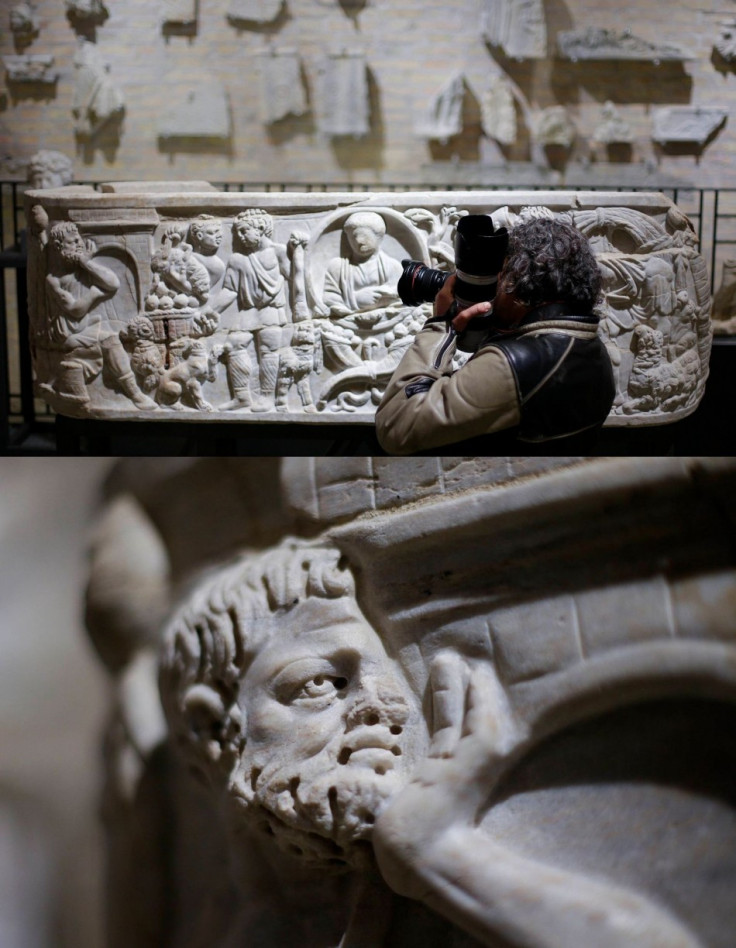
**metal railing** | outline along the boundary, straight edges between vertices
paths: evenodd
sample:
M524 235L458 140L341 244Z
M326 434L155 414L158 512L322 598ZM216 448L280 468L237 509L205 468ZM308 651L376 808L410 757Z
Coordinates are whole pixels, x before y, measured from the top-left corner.
M0 181L0 453L11 449L33 431L51 429L54 416L44 402L34 398L29 348L26 342L28 331L25 252L25 220L23 197L27 184L17 181ZM722 265L736 246L736 188L697 188L684 186L660 188L690 218L697 233L701 253L709 263L712 292L715 288ZM213 182L217 188L226 192L254 191L267 193L336 191L362 193L372 191L393 192L412 191L513 190L506 185L495 188L485 183L445 184L397 183L362 184L339 182L281 182ZM591 186L583 184L521 186L520 191L652 191L653 187ZM98 188L100 182L74 182Z

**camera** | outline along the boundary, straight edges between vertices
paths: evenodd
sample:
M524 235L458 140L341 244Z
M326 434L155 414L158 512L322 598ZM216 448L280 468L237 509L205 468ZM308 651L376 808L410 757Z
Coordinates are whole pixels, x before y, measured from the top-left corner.
M493 221L487 214L466 215L458 223L454 242L456 271L455 298L452 314L479 302L494 300L498 277L508 250L508 232L506 228L494 229ZM404 305L416 306L424 302L433 302L450 274L430 268L418 261L402 260L403 271L396 290ZM463 332L458 335L458 348L464 351L474 352L481 339L489 330L488 316L474 317Z

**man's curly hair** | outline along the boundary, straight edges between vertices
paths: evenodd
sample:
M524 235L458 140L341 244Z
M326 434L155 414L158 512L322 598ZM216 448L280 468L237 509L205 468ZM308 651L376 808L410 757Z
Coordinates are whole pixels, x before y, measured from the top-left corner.
M570 224L554 219L536 219L517 225L510 233L508 254L502 273L506 289L526 304L536 306L546 302L562 301L581 313L590 312L599 300L601 286L601 273L587 238Z

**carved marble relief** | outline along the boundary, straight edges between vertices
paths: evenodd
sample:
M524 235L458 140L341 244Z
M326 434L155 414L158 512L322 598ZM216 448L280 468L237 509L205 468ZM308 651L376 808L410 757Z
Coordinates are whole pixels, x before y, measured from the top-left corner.
M534 192L435 192L360 196L335 203L333 195L262 195L252 204L236 193L140 191L129 185L118 193L101 194L85 188L28 192L28 219L34 222L29 258L32 346L39 393L61 413L94 417L198 417L202 412L306 421L372 423L374 411L397 364L432 307L403 305L396 292L403 260L412 259L449 272L454 267L453 240L458 221L467 213L490 212L498 225L510 227L531 217L560 215L583 231L591 241L604 275L601 328L614 364L618 395L608 425L660 423L690 414L702 397L710 345L709 277L687 218L662 195L598 194L594 205L588 196L560 192L551 208Z
M37 36L39 32L39 21L33 5L27 2L22 2L11 7L9 14L9 26L17 49L29 45Z
M722 265L721 280L713 298L712 312L713 328L714 334L721 335L727 335L736 333L736 259L725 259Z
M502 76L495 76L488 83L481 95L481 123L483 131L486 136L495 140L502 145L511 145L516 141L518 132L517 125L517 115L515 99L511 86Z
M6 79L9 84L28 84L55 85L59 78L59 70L54 68L55 60L53 56L48 54L19 54L3 56L3 62L6 72Z
M652 43L633 35L630 30L618 31L603 28L589 27L581 30L562 31L557 34L557 44L561 56L573 61L584 60L632 60L652 62L656 64L663 61L683 61L694 57L674 44Z
M536 141L540 144L547 146L561 146L569 149L573 144L577 136L577 129L568 111L565 106L552 106L543 110L537 118L534 132Z
M323 67L322 80L322 88L319 125L321 131L328 135L336 137L346 136L361 137L367 135L370 130L370 103L366 62L363 51L344 50L328 57Z
M714 44L714 50L726 64L733 64L736 60L736 20L730 19L722 22L721 21L719 34Z
M103 815L108 836L108 948L167 943L173 948L229 948L234 945L501 948L729 948L736 922L733 787L736 641L730 607L736 588L732 522L736 472L733 459L434 458L133 459L118 466L93 538L85 610L90 637L111 678Z
M229 22L238 27L254 27L274 24L283 15L286 5L286 0L230 0L226 16Z
M610 145L617 144L630 144L633 140L633 133L630 125L622 116L619 110L613 102L607 100L601 108L601 122L595 129L592 136L593 142Z
M103 0L66 0L66 10L67 16L73 25L80 27L83 30L91 26L101 25L109 16L109 12Z
M71 183L73 179L73 161L63 153L57 151L42 149L29 158L27 166L27 180L30 187L34 189L43 188L56 188L65 186Z
M171 27L192 31L196 29L198 14L198 0L163 0L162 14L161 18L164 29Z
M652 140L661 144L688 143L701 147L724 125L729 114L729 108L720 106L670 106L652 109Z
M483 19L483 34L490 45L501 49L506 56L517 59L534 59L545 58L547 54L547 36L545 14L543 0L485 0Z
M466 90L465 78L461 73L453 76L433 99L424 113L419 116L415 123L414 130L418 137L445 142L462 131L463 109Z
M304 83L302 62L296 49L278 48L273 47L257 57L260 86L260 110L261 120L267 125L291 116L297 117L306 114L310 108L308 103Z
M112 121L119 121L122 117L125 106L123 94L110 75L110 65L105 61L96 45L85 40L81 40L74 58L74 88L72 106L72 111L75 121L74 125L77 136L84 138L92 138Z
M231 118L228 94L223 84L217 79L201 77L197 80L188 82L171 80L169 84L169 99L166 111L159 119L157 130L158 136L163 141L171 139L204 139L225 141L231 137Z

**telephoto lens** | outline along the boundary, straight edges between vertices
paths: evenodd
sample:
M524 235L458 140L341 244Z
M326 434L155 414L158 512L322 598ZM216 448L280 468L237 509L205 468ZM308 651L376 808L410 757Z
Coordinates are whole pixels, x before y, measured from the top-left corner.
M430 268L418 261L410 260L402 260L403 271L397 286L397 293L404 304L408 306L417 306L425 302L433 302L449 275L449 273Z
M491 216L482 214L468 215L460 219L457 227L455 239L455 262L457 279L455 286L455 297L461 310L477 302L490 301L495 297L498 277L508 250L508 233L505 227L495 230Z

